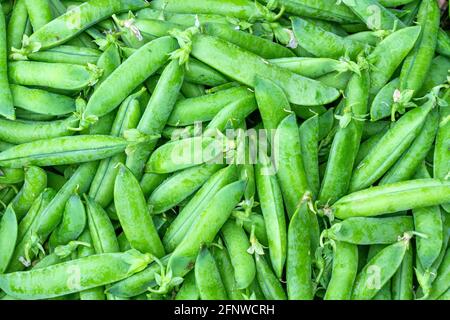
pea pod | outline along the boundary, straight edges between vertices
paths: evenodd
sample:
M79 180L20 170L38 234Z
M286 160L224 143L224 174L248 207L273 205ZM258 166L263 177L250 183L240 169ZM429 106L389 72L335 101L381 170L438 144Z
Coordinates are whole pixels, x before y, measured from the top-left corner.
M12 257L14 252L14 247L15 247L18 234L18 225L16 215L13 208L10 206L8 206L5 212L0 221L0 244L2 249L0 256L0 274L5 272Z
M373 300L391 300L392 298L392 294L391 285L392 279L386 282L376 294L372 299ZM371 245L368 250L366 260L362 263L364 263L361 269L374 257L382 250L386 248L388 246L386 245Z
M6 30L5 17L2 9L2 5L0 3L0 80L0 114L8 119L15 120L15 114L12 94L9 85L8 77L7 56L8 51L7 46L7 37Z
M220 274L222 282L225 288L228 298L234 300L238 300L242 299L242 295L237 288L235 277L235 273L233 267L229 254L227 250L224 246L220 238L218 242L223 248L215 247L212 248L212 253L214 257L216 264Z
M4 167L6 168L1 168L0 173L1 171L0 178L0 184L7 185L19 183L24 181L25 176L24 169L22 168L12 168Z
M428 73L426 77L423 85L419 91L418 90L416 96L421 97L425 95L429 92L435 87L446 83L447 79L448 71L450 68L450 61L449 57L441 56L436 56L432 61Z
M413 250L407 250L400 266L396 273L394 275L391 282L392 282L391 289L392 287L392 296L393 300L413 300Z
M261 214L253 213L247 219L243 221L243 226L245 230L246 230L248 234L251 234L253 228L255 236L258 240L263 246L268 246L268 238L266 230L266 225L264 219L264 218Z
M140 182L140 185L146 199L147 199L154 190L166 179L168 175L164 174L157 174L147 173L145 174L144 174Z
M208 243L212 241L231 214L231 212L240 200L244 192L245 186L245 182L234 182L222 188L211 200L205 208L201 211L199 219L195 223L190 231L176 248L172 254L169 261L169 266L172 270L174 275L178 276L184 274L189 267L193 262L200 249L199 246L203 243Z
M12 201L11 205L15 212L18 220L21 220L29 210L35 200L47 186L47 176L44 170L38 167L33 167L26 168L25 173L25 179L23 187Z
M199 292L196 285L195 272L196 271L191 271L185 276L184 280L180 289L177 293L175 297L175 300L199 300L200 297Z
M148 199L148 204L150 209L153 214L158 214L169 210L177 205L195 192L199 188L216 172L224 166L220 165L210 165L206 164L186 169L177 173L170 177L157 187Z
M41 166L69 164L92 161L107 158L124 151L128 144L128 142L122 138L100 135L87 135L83 136L60 137L48 139L44 145L40 140L18 145L5 151L0 154L0 165L15 168L32 165Z
M333 260L332 274L324 298L326 300L349 300L351 297L354 283L358 269L358 251L356 245L340 241L335 241L333 244L334 253Z
M367 300L373 298L381 288L394 274L400 266L407 251L409 246L409 237L389 246L379 252L376 256L372 258L358 275L356 278L352 295L352 300Z
M113 71L119 67L122 61L120 54L119 47L114 36L110 41L105 47L102 54L99 57L97 61L97 66L104 71L102 75L96 84L97 88L101 83L105 81L107 77L113 73Z
M198 289L201 300L226 300L227 296L225 288L222 282L218 268L213 256L211 254L207 247L203 247L197 257L195 265L195 275L196 285Z
M392 106L394 103L394 93L396 89L398 89L400 82L399 78L396 78L385 85L384 85L376 95L372 102L371 108L370 109L371 121L377 121L390 116L392 113Z
M80 65L93 64L97 64L101 53L99 50L85 47L79 47L67 45L62 45L57 47L42 51L35 52L28 55L28 59L34 61L53 63L63 63Z
M158 257L164 256L164 249L160 240L153 222L147 208L146 203L138 182L134 176L125 166L121 165L116 180L114 190L114 202L120 222L129 241L132 247L143 252L151 253Z
M48 1L42 0L32 1L34 0L25 0L25 3L31 24L34 30L37 30L52 20L52 15Z
M26 28L28 20L28 14L27 9L25 4L25 0L19 0L15 2L7 28L7 46L8 53L10 52L12 47L16 48L20 48L24 34L26 33Z
M449 287L450 279L450 250L447 248L445 255L441 264L437 272L437 276L432 285L429 296L426 298L430 300L436 299L447 291Z
M192 55L199 60L207 64L233 79L243 83L254 88L256 76L259 75L267 77L271 79L284 90L290 102L301 105L311 106L325 104L333 101L337 99L339 95L339 91L323 85L316 81L308 79L261 60L258 56L243 50L236 46L219 38L198 34L193 37ZM234 58L240 59L242 65L246 66L245 71L234 62Z
M341 222L335 224L329 229L325 231L325 235L329 238L337 241L350 243L358 245L385 244L390 244L395 242L406 232L414 230L413 222L410 216L400 216L398 217L376 218L359 217L349 218Z
M267 300L287 300L286 294L280 282L273 272L263 256L256 255L255 257L257 274L257 279L262 291L264 295Z
M131 250L124 253L109 253L90 256L51 266L44 268L22 272L15 272L0 276L0 288L9 295L22 299L45 299L82 291L121 280L131 275L144 269L153 259L147 254L142 254L135 250ZM36 285L43 283L47 285L44 287Z
M446 32L442 29L440 29L438 35L437 41L436 52L447 57L450 57L450 38Z
M396 183L382 186L378 186L352 193L338 200L331 208L332 213L339 219L344 219L352 217L357 217L374 216L411 209L436 205L446 202L450 194L450 184L449 182L432 179L420 179Z

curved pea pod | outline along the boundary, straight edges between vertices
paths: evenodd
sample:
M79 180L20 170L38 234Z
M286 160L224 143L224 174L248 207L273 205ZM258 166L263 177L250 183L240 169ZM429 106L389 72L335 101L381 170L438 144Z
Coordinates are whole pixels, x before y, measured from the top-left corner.
M269 79L261 76L257 76L255 84L255 96L264 126L265 130L275 130L283 119L285 119L291 109L289 102L284 92L279 86ZM267 136L271 137L270 131Z
M222 226L228 219L232 211L242 198L245 188L245 182L239 181L230 184L222 188L211 200L206 207L202 210L198 219L192 226L190 231L176 248L172 254L168 265L172 270L176 276L184 274L194 262L195 258L199 251L202 243L208 243L212 242Z
M91 97L86 107L85 113L85 117L93 116L98 117L105 115L116 108L132 91L160 68L168 60L168 54L177 48L176 42L173 38L167 37L163 37L150 42L142 47L134 54L126 60L106 79L98 86ZM111 93L111 88L115 88L114 92Z
M215 164L220 164L224 163L223 157L225 156L225 153L234 147L233 141L225 141L221 137L215 138L200 136L166 143L153 152L145 168L146 172L157 173L169 173L199 165L204 163ZM0 165L2 165L1 160L0 156Z
M97 64L99 58L101 53L99 50L85 47L81 47L66 45L62 45L57 47L42 51L35 52L28 55L28 59L34 61L53 63L63 63L80 65L93 64Z
M8 74L7 59L8 61L7 54L8 50L7 45L5 17L2 9L2 5L0 3L0 114L5 117L14 121L15 117L15 113L13 101L13 97L11 91L9 87Z
M309 186L314 197L316 197L319 191L320 186L319 167L318 151L319 147L319 132L320 128L319 123L319 116L316 115L301 124L299 130L299 134L303 164L305 169L306 177Z
M206 164L195 167L186 169L175 174L170 177L157 187L148 199L148 205L152 214L158 214L169 210L177 205L199 189L214 173L223 167L223 165L210 165Z
M51 21L32 34L29 39L31 43L37 42L41 49L51 48L70 40L90 27L100 21L111 16L112 14L117 13L144 8L148 4L142 0L122 0L118 1L106 0L97 0L82 4L66 12L66 13Z
M219 191L224 187L237 179L237 169L235 165L231 165L218 171L196 192L194 196L180 212L168 228L163 238L163 244L168 252L172 252L182 241L196 221L200 218L200 214L208 205Z
M329 238L333 240L350 243L358 245L385 244L389 244L397 242L399 237L401 237L405 232L414 231L414 226L412 218L408 216L400 216L398 217L377 218L359 217L349 218L341 222L334 224L331 228L326 230L325 235Z
M439 115L437 111L433 110L426 119L421 131L420 132L409 148L384 176L379 182L379 185L387 184L407 180L413 177L415 172L432 148L436 135L439 124Z
M450 109L447 107L439 107L440 119L439 126L435 142L434 156L433 177L439 179L447 179L449 172L450 154L449 150L450 132L450 121L447 120L450 116ZM448 89L443 98L448 102L450 101L450 90ZM446 212L450 212L450 204L447 203L442 206Z
M195 279L199 294L202 300L226 300L228 297L218 269L214 258L210 252L207 247L203 247L197 257L195 265Z
M450 192L450 182L433 179L418 179L381 186L377 186L352 193L338 200L331 208L332 212L337 218L342 219L353 217L375 216L390 213L411 209L442 204L449 200Z
M11 204L17 216L17 219L20 220L24 217L32 205L35 199L43 192L47 185L47 176L45 171L41 168L32 166L25 170L25 179L22 188L13 200Z
M382 39L382 37L375 31L363 31L355 33L354 33L347 36L344 38L350 39L354 41L365 43L369 45L374 47L379 44L379 43Z
M347 71L348 65L346 62L329 58L321 58L299 57L295 57L291 58L286 58L270 59L269 61L277 66L285 68L293 72L306 77L315 79L335 71Z
M86 211L81 199L78 194L73 194L68 200L66 204L61 222L51 235L49 239L49 244L51 248L55 248L60 245L64 245L70 242L70 241L77 240L82 233L85 228L87 219L86 215Z
M164 256L164 249L154 224L148 210L144 196L138 182L132 173L123 165L121 165L115 182L114 191L114 202L120 222L127 238L130 243L132 248L136 249L142 252L147 252L159 257Z
M199 60L207 64L231 78L254 88L256 76L259 75L267 77L271 79L284 90L290 102L300 105L310 106L326 104L336 100L340 93L335 89L325 86L314 80L308 79L284 69L269 63L256 55L241 49L235 45L221 39L201 34L196 34L192 40L192 55ZM235 58L241 61L240 65L235 64ZM246 68L240 68L244 65Z
M9 63L8 68L9 78L12 83L27 86L36 86L68 91L72 92L76 92L95 84L101 75L102 71L94 65L90 64L86 66L62 63L52 63L29 61L18 61ZM45 77L41 76L45 73Z
M184 278L184 280L180 288L175 297L175 300L199 300L200 296L199 291L196 285L195 272L196 271L190 271Z
M222 282L225 288L228 298L232 300L242 300L242 295L237 287L235 279L235 274L231 260L229 254L227 250L224 246L220 238L218 243L223 247L220 248L216 246L212 248L212 254L214 258L221 277Z
M0 220L0 245L2 249L0 253L0 274L5 272L11 259L13 255L17 239L18 233L18 224L16 216L14 209L10 206L8 206L5 212Z
M350 190L351 192L363 189L370 186L387 172L410 146L421 130L425 121L433 106L433 102L429 101L421 107L415 108L404 115L390 128L379 142L360 163L353 173L350 184Z
M194 2L186 2L182 0L157 0L150 3L150 8L164 11L170 13L187 13L210 14L216 14L220 11L221 15L247 20L251 20L251 21L264 19L270 21L275 19L276 15L260 4L247 0L225 0L220 2L212 0L201 0Z
M414 293L413 290L413 279L414 275L413 268L413 250L407 250L404 257L402 262L399 268L392 278L391 282L392 300L413 300Z
M100 162L99 166L91 185L89 192L90 197L104 208L105 208L113 201L114 184L118 171L118 163L124 163L126 159L126 153L120 153L112 157L104 159ZM111 130L110 135L115 136L123 136L126 130L133 129L137 126L141 116L141 108L138 100L139 96L143 94L146 88L143 88L126 99L122 104L118 111Z
M211 121L217 113L225 106L237 100L253 95L246 87L234 87L228 89L198 97L181 100L177 101L169 118L166 124L173 126L184 126L193 124L197 122Z
M29 121L17 120L13 121L5 119L0 119L0 140L14 144L18 144L27 143L35 141L73 135L74 131L71 129L78 126L79 121L74 115L63 120L49 121Z
M372 299L373 300L392 300L391 284L392 280L388 280L381 288ZM361 269L374 257L382 250L388 246L386 245L378 244L380 245L373 245L369 246L366 258L359 267L359 270L363 270Z
M437 271L437 275L435 279L431 288L429 296L427 298L428 300L432 300L436 299L447 291L450 286L450 249L447 249L445 255L439 268Z
M195 59L191 58L189 61L189 69L185 70L185 79L191 83L200 85L213 86L213 87L223 85L230 81L219 72L205 64Z
M264 295L267 300L287 300L286 294L278 278L276 277L271 268L263 256L257 255L255 257L255 261L257 273L257 277L258 283Z
M262 153L263 157L256 165L255 168L256 184L262 213L265 221L268 240L269 253L276 275L281 278L286 257L287 246L286 221L281 190L277 178L274 173L270 159Z
M247 251L250 246L250 242L245 232L242 227L238 225L236 221L232 220L228 220L221 229L221 234L227 248L234 271L237 289L245 289L251 284L255 277L255 266L253 258Z
M119 247L117 239L113 225L110 219L107 214L102 207L95 202L87 196L85 196L86 204L86 212L88 220L88 226L92 239L92 243L96 253L99 254L103 253L120 252Z
M362 70L360 75L354 74L350 80L345 94L344 107L340 120L339 126L333 140L325 173L322 183L319 195L319 201L322 203L333 203L346 194L350 185L355 160L357 155L361 140L363 125L360 118L364 116L367 112L368 98L368 91L370 84L369 74L366 70ZM342 122L347 122L346 118L350 118L347 124Z
M137 129L145 134L160 134L166 124L176 102L184 77L183 67L179 65L178 61L171 61L164 70L148 103L138 124ZM156 145L156 139L154 142L141 144L128 153L127 157L126 164L138 179L141 177L144 166Z
M0 184L5 185L7 185L19 183L24 181L25 176L25 172L23 168L10 168L6 167L0 169Z
M140 182L140 185L146 199L150 196L150 194L169 176L166 174L157 174L148 173L144 174Z
M371 82L370 94L375 95L388 82L396 70L409 53L414 46L420 34L421 30L421 26L415 26L413 27L408 27L398 30L387 37L377 45L367 58L368 62L372 65L370 72Z
M133 274L142 270L152 261L152 257L147 254L142 254L135 250L131 250L124 253L109 253L94 255L47 267L30 271L9 273L10 274L0 276L0 288L10 295L22 299L46 299L82 291L118 281L128 277ZM44 282L46 286L38 286Z
M27 24L29 22L28 17L27 9L25 4L25 0L17 0L14 4L7 27L7 45L8 53L10 52L12 47L17 48L21 47L23 37L26 32Z
M378 121L374 122L366 122L363 128L362 136L362 140L365 141L371 137L382 132L384 133L389 129L391 125L391 121Z
M43 90L34 88L30 88L18 85L11 84L10 86L15 106L33 112L41 114L58 116L68 114L75 111L75 100L67 96L53 93Z
M102 52L97 61L97 66L104 71L102 75L96 84L96 88L111 75L115 69L119 67L122 61L120 54L119 47L115 42L111 42L104 49L103 54Z
M52 11L51 13L49 2L44 0L35 0L37 1L29 0L25 0L25 3L29 17L33 30L37 30L52 20Z
M410 240L407 236L406 238L388 246L382 250L370 260L357 276L355 282L352 295L352 300L368 300L373 298L386 282L390 280L400 266L402 262L407 250L411 250L409 247L409 242Z
M332 274L323 300L350 300L352 293L353 287L358 271L358 249L356 245L340 241L335 241L333 245L334 253L333 257Z
M391 116L392 112L391 110L394 103L394 94L396 89L398 89L400 82L399 78L395 78L395 79L391 81L384 86L380 90L376 95L371 104L370 111L371 121L377 121Z
M4 151L0 155L0 166L5 166L13 168L18 168L31 165L44 166L71 164L93 161L110 157L124 151L128 144L126 140L121 138L103 135L82 135L78 136L61 137L42 140L21 144Z
M308 213L308 205L306 201L304 201L299 205L298 209L291 219L288 228L288 242L287 253L286 270L287 292L289 300L312 300L314 297L314 291L312 277L312 256L310 231L310 217Z
M207 23L202 26L206 34L220 38L236 45L248 51L258 55L265 59L271 59L287 57L293 57L296 55L287 48L283 46L266 39L255 36L249 33L237 30L227 25L219 23Z
M436 46L440 20L440 12L437 2L433 0L423 0L420 6L417 17L417 22L421 27L421 34L420 38L416 43L416 47L411 52L405 60L400 75L400 91L411 90L415 95L423 85L429 69L431 65Z
M300 45L315 56L321 58L328 58L337 59L347 54L351 58L355 58L364 48L363 44L347 38L341 37L331 32L325 30L316 25L312 22L296 17L291 18L293 31Z
M334 117L334 108L333 108L326 110L328 111L324 113L319 116L319 127L318 140L321 141L330 133L333 127L335 118Z
M390 11L381 5L378 1L374 0L363 0L359 1L349 0L344 0L343 3L349 7L354 13L356 15L366 24L369 29L376 30L392 30L398 27L402 27L404 26L403 22L396 17L395 14Z
M243 226L247 233L251 234L253 227L255 236L258 240L263 246L268 246L268 238L266 230L266 225L264 219L264 217L260 214L253 213L247 219L243 221Z

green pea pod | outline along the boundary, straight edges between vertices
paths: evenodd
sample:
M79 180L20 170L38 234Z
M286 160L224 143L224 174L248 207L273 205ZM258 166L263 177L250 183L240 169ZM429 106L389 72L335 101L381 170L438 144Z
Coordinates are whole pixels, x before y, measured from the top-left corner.
M186 28L189 27L194 26L197 18L201 23L205 23L212 22L217 23L230 24L229 20L224 16L217 14L204 14L196 13L198 14L188 13L182 13L164 12L165 21L185 26ZM136 12L136 17L142 19L160 19L162 11L164 10L160 10L151 8L145 8Z
M13 97L11 91L9 87L8 75L7 60L7 56L8 52L7 45L5 17L2 9L2 5L0 3L0 67L0 114L8 119L15 120L15 114L13 101Z
M372 258L358 275L356 278L352 295L352 300L368 300L374 297L376 294L383 286L393 276L400 266L407 251L409 246L409 237L398 242L391 245L380 251L376 256Z
M34 30L36 31L46 24L52 20L52 14L50 8L49 1L45 0L25 0L25 3L31 24Z
M255 141L255 137L250 130L248 131L245 121L243 121L237 125L237 131L236 138L237 142L235 162L238 166L239 174L240 179L247 182L245 191L244 196L246 204L253 205L253 203L256 191L256 186L254 169L252 155L252 145Z
M409 148L384 176L379 182L379 185L387 184L407 180L413 177L415 172L432 148L435 139L439 124L439 115L437 111L433 110L426 119L421 131L420 132Z
M99 58L101 54L100 50L89 48L79 47L67 45L62 45L60 46L43 51L39 51L28 55L28 59L35 61L53 63L63 63L80 65L93 64L97 64Z
M280 123L288 114L291 109L289 102L284 92L279 86L269 79L259 76L258 76L255 83L255 95L259 110L265 129L269 131L267 136L271 137L270 130L274 130L278 127Z
M363 129L362 140L364 141L373 136L389 129L391 122L389 121L377 121L375 122L366 122Z
M172 38L164 37L155 40L145 45L123 63L95 90L88 103L84 114L85 118L93 117L99 117L104 115L115 109L126 97L166 62L170 52L176 49L176 41ZM112 94L110 88L116 88Z
M370 76L371 80L371 87L370 91L371 95L376 95L391 78L395 71L406 57L414 46L420 34L421 30L421 26L414 26L401 29L393 33L380 42L370 54L367 59L371 66Z
M361 119L367 112L368 98L368 91L370 84L369 75L367 70L361 70L361 75L354 74L350 80L345 95L345 106L340 119L339 127L333 140L325 174L322 183L319 195L319 201L324 204L328 203L332 204L347 193L349 187L354 165L355 159L357 155L362 135L362 126Z
M115 183L114 190L114 202L120 222L128 240L133 248L143 252L151 253L157 257L162 257L164 254L164 249L154 224L149 214L145 199L141 189L139 183L130 170L121 164Z
M190 271L185 277L181 287L177 293L175 297L175 300L199 300L200 296L198 288L197 290L195 275L195 271Z
M28 14L27 9L25 4L25 0L19 0L15 2L9 21L7 28L7 47L8 53L10 52L12 47L16 48L20 48L22 44L23 37L26 32L26 28L28 20Z
M267 300L287 300L286 294L279 280L275 275L263 256L256 255L255 257L257 274L257 279L261 289L264 295Z
M22 168L9 168L5 167L0 169L1 174L0 175L0 184L7 185L19 183L23 182L25 177L25 170Z
M49 92L39 89L32 88L11 84L10 86L15 106L33 112L46 115L53 115L58 116L68 114L75 111L75 100L69 97Z
M129 298L137 296L148 291L148 288L154 286L156 283L155 278L155 274L161 271L161 266L157 263L153 261L147 268L142 271L128 277L110 286L106 291L111 294L117 297ZM170 254L161 259L161 263L166 267Z
M148 200L148 204L152 214L158 214L169 210L177 205L195 192L216 172L224 166L222 165L211 165L205 164L178 172L171 176L158 186L150 196Z
M347 71L348 72L332 72L320 77L316 79L318 81L324 85L343 91L346 88L349 81L352 75L352 73Z
M350 185L351 192L363 189L371 185L380 178L388 171L407 149L418 135L428 115L433 107L433 102L430 101L425 104L408 112L397 121L387 132L379 142L362 161L353 173Z
M285 68L293 72L306 77L315 79L330 73L332 72L344 70L345 72L347 66L345 62L338 60L327 58L293 57L295 58L286 58L270 59L269 61L274 64L281 67Z
M368 154L378 143L382 138L386 132L388 130L385 130L372 136L361 144L359 148L358 153L355 159L354 166L354 168L358 167L361 162Z
M269 63L267 63L256 55L241 49L235 45L218 38L200 34L193 36L192 49L192 55L199 60L207 64L231 78L254 88L257 74L271 79L284 90L290 102L300 105L310 106L326 104L338 99L339 91L323 85L316 81L298 75ZM240 67L235 63L235 58L241 61ZM244 64L246 68L240 68Z
M266 225L264 219L264 218L261 214L253 213L247 219L243 221L243 226L247 233L251 234L253 227L255 236L258 240L263 246L268 246L268 238L266 230Z
M124 151L128 144L125 139L103 135L82 135L78 136L61 137L48 139L44 145L40 140L18 145L5 151L0 154L0 165L15 168L32 165L41 166L72 164L97 160L107 158Z
M347 55L351 58L355 58L364 48L363 44L347 38L341 37L331 32L325 30L311 22L294 16L291 20L292 21L293 31L300 45L315 56L321 58L326 58L337 59L343 56Z
M288 241L286 269L287 292L289 300L312 300L314 297L314 291L312 277L312 256L310 231L310 221L308 211L308 203L303 201L296 212L291 219L288 228Z
M118 68L122 62L121 59L119 47L115 42L110 42L106 47L103 52L99 57L97 61L97 66L104 71L96 85L97 88L101 83L105 81L107 77L112 74L114 70Z
M89 196L100 205L105 208L113 201L114 184L118 171L118 163L124 163L126 159L126 153L120 153L112 157L104 159L100 162L99 167L93 180L89 192ZM122 103L122 104L118 111L112 127L110 135L121 137L126 130L133 129L137 127L141 114L141 110L138 98L146 90L143 88L129 97Z
M159 80L157 85L137 127L137 129L145 134L160 134L168 119L176 102L184 77L183 69L177 61L172 61L164 70ZM137 178L141 178L143 169L145 164L156 145L156 139L154 142L141 144L134 148L132 152L128 154L126 164Z
M197 257L195 265L195 275L196 285L198 289L199 295L202 300L227 300L227 296L226 291L224 286L216 263L213 257L207 247L203 247L200 251Z
M206 207L202 210L198 219L193 225L191 230L173 252L169 261L169 267L173 272L173 274L177 276L185 274L193 264L194 260L200 249L201 243L208 243L212 242L222 226L228 219L233 209L240 201L245 189L245 183L241 181L230 184L222 188L211 200Z
M354 33L345 37L348 39L350 39L354 41L365 43L369 45L374 47L377 46L382 39L379 34L375 31L363 31L355 33Z
M389 280L381 288L372 299L373 300L392 300L392 295L391 284L392 280ZM364 263L361 269L376 255L382 250L388 246L386 245L370 245L369 248L366 259L362 262Z
M328 111L324 113L319 116L319 127L318 140L321 141L330 133L333 127L334 123L334 110L333 108L326 110Z
M116 236L115 231L110 219L107 214L100 205L99 205L87 196L85 196L86 206L86 212L88 220L88 226L92 239L92 243L96 253L99 254L105 253L120 252L119 247Z
M146 172L157 173L169 173L184 169L190 168L204 163L215 164L219 164L223 163L224 152L232 146L227 141L228 146L224 146L224 141L220 138L213 138L200 136L169 142L163 145L153 152L146 166ZM2 164L0 155L0 165Z
M332 274L323 300L349 300L352 294L353 286L358 270L358 249L356 245L340 241L335 241L333 246L334 252L333 259Z
M25 173L25 179L23 187L12 201L12 207L17 215L17 219L20 220L24 217L32 205L34 201L41 193L46 188L47 184L47 177L46 172L42 169L38 167L33 167L26 168Z
M414 229L412 218L407 216L401 216L397 217L377 218L356 217L354 218L349 218L341 222L334 224L331 228L326 231L325 235L329 238L333 240L350 243L358 245L385 244L390 244L395 242L406 232L415 230Z
M8 206L5 212L0 221L0 245L2 249L0 255L0 274L4 273L6 270L13 254L17 239L18 233L18 225L16 215L13 208L10 206Z
M258 55L265 59L271 59L287 57L295 57L294 53L287 48L279 44L272 42L272 41L255 36L246 32L240 31L235 29L230 26L220 23L207 23L201 27L203 27L206 34L220 38L236 45L248 51Z
M266 225L270 258L275 271L276 275L281 278L286 257L286 244L287 240L286 229L286 221L282 197L282 193L277 178L274 173L270 159L265 154L259 154L264 157L256 164L255 171L257 188L261 209Z
M203 85L195 84L185 81L180 89L182 94L187 98L190 98L202 96L205 94L205 89Z
M425 237L417 237L416 242L417 259L419 260L422 268L426 270L430 269L435 261L437 260L441 252L444 240L444 223L441 211L437 205L432 207L418 208L412 210L414 219L415 231L421 234L425 235ZM422 164L417 171L415 178L431 178L424 164Z
M343 3L349 7L367 26L370 30L392 30L398 27L402 27L404 26L403 22L396 17L395 14L390 11L384 7L376 0L343 0Z
M22 299L46 299L82 291L118 281L144 269L152 260L151 256L147 254L142 254L135 250L131 250L124 253L108 253L90 256L51 266L45 268L22 272L14 272L0 276L0 288L9 295ZM36 284L46 283L45 287Z
M436 52L447 57L450 57L450 38L448 34L442 29L440 29L438 35L437 41Z
M429 92L435 87L446 83L448 74L448 69L450 69L450 61L449 57L441 56L436 56L432 61L428 73L426 77L423 85L419 91L417 92L416 96L421 97L425 95Z
M400 75L400 91L411 90L415 95L419 89L420 90L426 78L429 69L431 65L437 42L437 38L440 21L440 12L437 2L433 0L423 0L420 6L417 17L417 22L420 27L421 25L421 34L419 39L416 43L416 47L408 56L405 60Z
M227 250L223 245L219 237L219 244L222 244L222 249L216 246L212 248L212 253L214 257L216 264L220 274L222 282L225 288L228 298L234 300L242 300L242 295L237 288L235 278L235 272L229 254Z
M246 251L250 246L249 240L245 232L242 227L238 225L236 221L232 220L228 220L221 229L222 233L222 237L224 241L228 251L234 271L237 289L245 289L251 284L255 277L255 267L253 257Z
M447 248L445 255L439 268L437 271L437 275L430 290L430 294L427 298L428 300L432 300L436 299L447 291L450 286L450 250Z
M392 106L394 103L394 93L396 89L398 89L400 82L399 78L395 78L395 79L389 82L385 85L380 90L376 95L372 102L370 110L371 121L377 121L391 116L392 112Z
M66 204L61 222L51 235L49 239L49 244L51 248L55 248L60 245L64 245L69 243L71 241L77 240L82 233L85 228L87 219L86 215L86 211L81 199L78 194L73 194L68 200Z
M164 246L168 252L172 252L182 241L196 221L200 218L200 214L208 205L219 191L224 187L237 179L237 169L235 165L231 165L217 172L198 190L194 196L180 212L171 224L163 238L163 242Z
M145 174L144 174L140 182L140 185L146 199L150 196L150 194L169 176L165 174L157 174L147 173Z
M95 84L101 75L102 71L94 65L90 64L85 66L63 63L53 63L29 61L17 61L8 63L8 72L10 81L15 84L27 86L36 86L50 88L60 90L65 90L71 92L77 92ZM41 77L44 73L47 77Z
M393 300L413 300L413 250L407 250L404 257L402 263L397 271L394 275L392 279L392 296Z

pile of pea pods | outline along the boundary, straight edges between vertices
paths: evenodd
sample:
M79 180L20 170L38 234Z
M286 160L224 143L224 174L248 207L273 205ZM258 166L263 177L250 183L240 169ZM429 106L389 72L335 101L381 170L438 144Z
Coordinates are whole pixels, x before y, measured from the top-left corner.
M0 300L400 300L450 300L450 41L448 0L104 0L0 0Z

